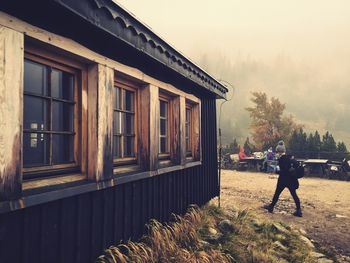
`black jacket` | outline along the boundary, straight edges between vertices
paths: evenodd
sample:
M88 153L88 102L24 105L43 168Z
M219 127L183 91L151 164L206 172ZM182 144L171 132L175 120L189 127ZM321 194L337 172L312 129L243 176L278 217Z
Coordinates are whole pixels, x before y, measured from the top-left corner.
M294 175L292 171L298 166L298 162L290 155L283 155L279 158L278 162L280 170L278 173L279 175L278 183L286 187L294 189L298 189L299 188L299 184L298 180Z

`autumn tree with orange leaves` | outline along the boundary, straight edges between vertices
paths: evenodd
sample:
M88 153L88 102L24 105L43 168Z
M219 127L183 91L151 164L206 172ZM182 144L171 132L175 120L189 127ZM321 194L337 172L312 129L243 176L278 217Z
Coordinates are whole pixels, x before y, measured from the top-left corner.
M284 116L285 104L281 103L278 98L272 97L270 100L267 96L265 92L252 92L252 96L251 100L255 106L246 108L249 113L252 120L250 126L252 137L256 145L257 149L265 150L271 146L275 146L279 140L283 140L287 143L293 131L301 126L295 123L292 115Z

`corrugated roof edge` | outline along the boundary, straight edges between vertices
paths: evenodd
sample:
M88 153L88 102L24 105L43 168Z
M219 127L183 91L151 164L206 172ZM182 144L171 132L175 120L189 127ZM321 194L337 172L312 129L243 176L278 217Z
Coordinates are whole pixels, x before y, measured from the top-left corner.
M119 33L114 35L134 47L147 54L153 58L171 68L195 83L214 93L221 98L225 98L228 91L226 87L204 70L202 69L188 58L169 44L159 36L153 32L151 28L146 25L136 18L135 15L128 11L122 6L111 0L89 0L94 3L98 10L104 10L118 25L124 32L125 35ZM74 12L83 17L90 22L93 22L100 27L102 27L97 15L93 19L91 18L87 17L81 13L73 7L69 5L70 0L54 0ZM151 53L148 49L149 47L154 50ZM130 36L131 36L139 39L131 39ZM140 42L144 44L144 46L140 46Z

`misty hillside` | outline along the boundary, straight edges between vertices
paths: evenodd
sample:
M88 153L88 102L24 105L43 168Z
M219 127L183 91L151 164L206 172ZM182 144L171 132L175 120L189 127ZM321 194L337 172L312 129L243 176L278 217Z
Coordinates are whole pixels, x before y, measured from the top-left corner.
M337 141L343 141L350 147L350 123L349 119L350 107L350 77L348 73L349 66L334 64L326 60L324 65L318 65L303 61L296 62L287 56L280 55L268 62L248 57L238 57L234 60L230 61L222 55L218 54L207 55L198 55L197 62L205 69L219 79L225 80L233 84L235 88L233 99L222 106L221 124L223 132L223 143L229 143L233 138L237 138L241 143L249 134L249 129L250 118L245 108L250 104L251 91L265 91L269 97L276 97L286 104L286 113L292 114L298 123L303 124L307 132L317 129L323 134L327 129L332 133ZM218 106L222 103L218 100Z

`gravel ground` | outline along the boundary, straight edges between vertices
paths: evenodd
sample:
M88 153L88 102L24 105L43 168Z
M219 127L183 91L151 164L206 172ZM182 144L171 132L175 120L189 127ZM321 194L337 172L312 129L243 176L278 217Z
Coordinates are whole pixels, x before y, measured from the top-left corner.
M265 204L267 204L271 201L277 182L277 175L263 173L243 172L224 170L222 171L221 194L221 206L225 208L250 209L255 213L274 220L281 221L306 231L308 237L312 239L323 248L337 255L346 262L350 262L350 182L339 181L315 178L303 178L299 180L301 186L297 191L301 201L303 210L303 217L299 218L292 215L295 209L294 202L289 192L286 188L281 195L273 214L268 213L261 207Z

